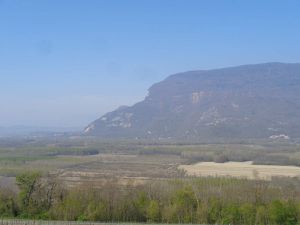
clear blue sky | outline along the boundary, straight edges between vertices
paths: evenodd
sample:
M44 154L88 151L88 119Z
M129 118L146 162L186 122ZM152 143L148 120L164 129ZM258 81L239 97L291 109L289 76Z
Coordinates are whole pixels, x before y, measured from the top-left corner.
M0 126L22 125L45 126L84 126L104 113L112 110L120 105L129 105L144 98L150 85L165 78L169 74L189 70L223 67L234 65L274 61L289 62L300 62L300 0L159 0L0 0Z

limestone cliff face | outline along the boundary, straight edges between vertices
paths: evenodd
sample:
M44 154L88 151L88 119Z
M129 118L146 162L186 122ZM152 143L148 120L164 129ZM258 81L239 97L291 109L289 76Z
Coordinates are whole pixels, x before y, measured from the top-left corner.
M89 125L84 132L88 135L96 135L106 137L147 138L181 138L196 139L219 138L282 138L300 137L300 64L266 63L267 64L248 65L221 69L193 71L171 75L163 81L153 85L149 90L149 95L142 101L130 107L123 107L108 113Z

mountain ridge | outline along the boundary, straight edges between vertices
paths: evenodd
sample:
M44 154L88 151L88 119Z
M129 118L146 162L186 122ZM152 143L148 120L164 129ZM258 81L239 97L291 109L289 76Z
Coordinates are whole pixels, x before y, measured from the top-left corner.
M149 93L144 100L131 106L121 108L106 114L89 125L83 132L87 135L93 135L105 137L148 138L180 138L184 139L219 138L283 138L298 137L300 133L300 116L298 116L300 109L300 63L284 63L275 62L271 63L254 64L207 70L197 70L173 74L162 81L152 85L149 89Z

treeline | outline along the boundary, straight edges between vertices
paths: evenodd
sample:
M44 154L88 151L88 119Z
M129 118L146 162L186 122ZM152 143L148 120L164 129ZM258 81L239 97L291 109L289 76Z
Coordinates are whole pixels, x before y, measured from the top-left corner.
M25 173L17 176L16 181L20 191L16 193L10 190L1 189L0 200L0 214L2 218L16 218L58 220L116 222L134 222L179 223L218 224L269 225L293 225L300 224L300 181L296 179L278 179L270 181L255 181L227 178L202 178L148 182L140 186L126 185L119 185L116 180L111 180L101 185L84 184L80 186L66 189L51 177L43 177L38 173Z

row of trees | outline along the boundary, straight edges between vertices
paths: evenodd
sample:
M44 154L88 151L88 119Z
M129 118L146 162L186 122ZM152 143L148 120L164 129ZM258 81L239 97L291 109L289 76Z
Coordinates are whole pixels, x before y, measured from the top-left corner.
M17 176L16 181L19 188L19 193L2 189L0 196L0 215L4 218L11 218L15 217L33 219L69 220L94 221L147 222L220 224L265 225L269 224L284 225L293 225L300 224L300 181L291 179L267 181L253 181L228 178L204 178L150 182L139 186L127 185L120 185L113 179L101 185L88 184L73 188L64 188L51 177L43 177L38 173L26 173Z

